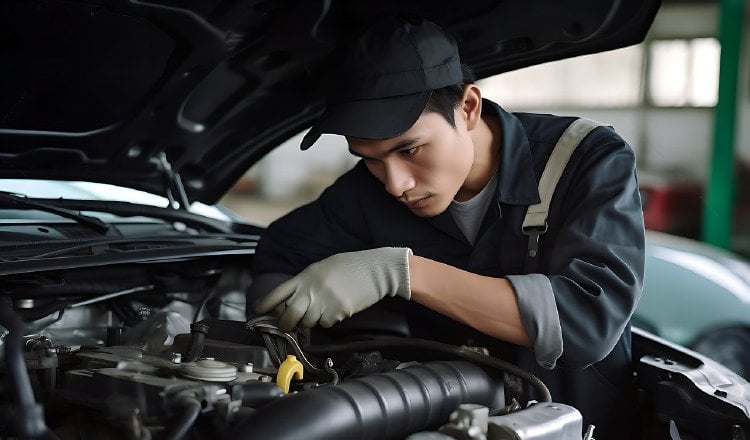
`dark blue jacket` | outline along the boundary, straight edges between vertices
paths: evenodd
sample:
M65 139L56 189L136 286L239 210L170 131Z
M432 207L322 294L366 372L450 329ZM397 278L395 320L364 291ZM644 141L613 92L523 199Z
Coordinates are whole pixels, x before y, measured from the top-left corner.
M538 375L550 389L554 401L573 405L584 414L585 423L597 424L596 438L621 438L628 420L631 371L629 321L641 293L644 258L644 227L635 169L635 158L631 147L609 127L599 127L586 137L573 154L559 182L550 209L548 232L541 237L538 273L550 278L562 332L563 352L552 371L537 365L530 350L495 339L410 301L389 298L320 335L335 339L357 331L367 332L381 326L385 331L460 345L487 346L494 355L518 363ZM522 113L510 114L497 105L484 100L484 115L499 117L502 127L502 144L495 205L490 205L475 245L469 244L447 211L431 219L417 217L384 190L383 185L369 173L362 161L341 177L314 202L300 208L271 224L259 243L253 269L255 274L272 273L296 274L311 263L337 253L386 246L409 246L415 254L479 274L498 277L528 274L525 261L528 240L520 228L528 205L539 203L537 184L553 146L574 118Z

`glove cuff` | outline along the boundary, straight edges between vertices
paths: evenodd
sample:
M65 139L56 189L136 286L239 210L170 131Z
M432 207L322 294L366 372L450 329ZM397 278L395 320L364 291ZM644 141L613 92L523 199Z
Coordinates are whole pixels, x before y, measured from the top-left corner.
M413 254L411 248L391 248L397 257L396 264L393 265L394 276L397 283L396 289L393 294L393 296L399 296L407 300L410 300L411 294L409 260L409 256Z

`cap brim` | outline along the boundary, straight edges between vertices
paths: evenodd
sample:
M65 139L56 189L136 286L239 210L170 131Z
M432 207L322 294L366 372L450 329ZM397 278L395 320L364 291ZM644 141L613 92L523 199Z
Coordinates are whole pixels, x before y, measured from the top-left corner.
M300 146L303 151L310 148L322 134L327 133L348 136L365 139L385 139L397 136L411 128L422 113L431 95L431 89L420 93L378 99L353 101L329 106L321 117L305 136Z

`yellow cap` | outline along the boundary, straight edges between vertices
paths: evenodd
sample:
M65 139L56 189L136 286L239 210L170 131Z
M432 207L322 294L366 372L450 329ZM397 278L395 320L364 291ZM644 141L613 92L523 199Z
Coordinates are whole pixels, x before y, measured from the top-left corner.
M296 356L292 355L287 355L286 359L280 365L277 373L276 382L279 387L284 393L288 393L290 388L291 382L294 377L298 380L303 380L303 367L300 361L297 360Z

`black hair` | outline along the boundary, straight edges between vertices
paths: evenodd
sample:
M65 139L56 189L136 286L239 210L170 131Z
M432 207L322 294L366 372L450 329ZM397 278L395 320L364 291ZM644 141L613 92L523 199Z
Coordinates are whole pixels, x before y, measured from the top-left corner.
M461 64L462 69L463 81L464 82L433 90L431 96L426 105L424 111L437 113L443 116L454 128L456 127L454 111L458 106L463 95L464 85L475 83L475 77L471 68L465 64Z

